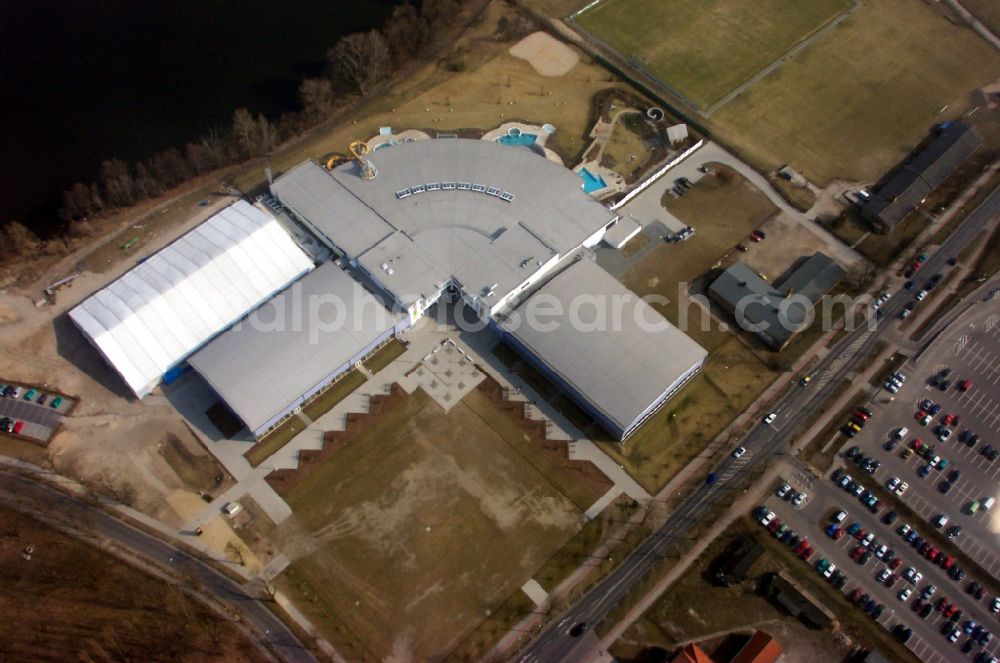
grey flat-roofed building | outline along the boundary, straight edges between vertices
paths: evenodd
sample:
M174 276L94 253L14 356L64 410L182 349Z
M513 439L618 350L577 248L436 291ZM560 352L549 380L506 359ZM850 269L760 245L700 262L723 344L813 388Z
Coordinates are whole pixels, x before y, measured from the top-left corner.
M699 371L707 355L706 351L613 277L589 260L580 260L557 275L517 306L499 326L504 337L551 378L611 433L623 440L684 384ZM562 311L561 315L544 314L554 304ZM530 324L532 311L537 311L539 324Z
M436 300L445 286L454 282L485 319L577 247L596 245L618 217L584 191L581 177L529 149L486 141L450 138L399 143L376 150L367 157L377 170L376 178L363 180L357 162L346 163L328 172L310 161L285 173L272 184L271 192L331 246L359 265L375 282L416 317Z
M335 264L327 262L270 300L234 327L220 335L190 358L189 362L254 434L260 436L390 338L401 316L390 313L381 302Z
M983 137L975 127L957 121L944 130L887 181L862 210L862 216L872 222L875 227L883 232L891 230L922 202L929 194L940 186L983 142Z
M735 317L740 327L755 334L775 351L786 346L793 336L808 324L810 312L816 303L843 279L845 272L836 262L821 252L817 252L784 279L780 286L773 286L743 262L738 262L727 269L709 286L709 295Z

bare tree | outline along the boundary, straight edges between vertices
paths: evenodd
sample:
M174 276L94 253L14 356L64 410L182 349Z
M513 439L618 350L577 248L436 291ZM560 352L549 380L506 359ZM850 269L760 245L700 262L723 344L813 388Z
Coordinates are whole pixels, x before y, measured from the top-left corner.
M126 207L132 205L137 201L134 186L134 179L126 163L118 159L102 161L100 178L104 191L104 197L113 207Z
M5 251L9 255L20 256L32 254L39 248L39 239L34 233L20 222L11 220L3 228L3 240L2 245Z
M362 33L353 33L342 38L327 52L327 59L335 71L358 90L363 95L368 93L387 73L389 61L389 49L383 36L376 29Z
M233 113L232 126L232 136L237 153L242 157L246 158L254 155L256 151L257 137L258 128L257 123L250 111L245 108L239 108Z
M299 86L299 95L304 114L313 122L318 121L330 113L334 106L335 98L332 82L326 78L305 78Z
M77 220L85 218L93 212L93 200L90 189L87 185L76 181L69 189L62 192L62 204L58 211L58 215L61 220L68 223Z
M420 15L411 3L406 2L395 7L392 14L382 29L386 42L396 66L402 66L412 59L426 43L431 35L427 19Z
M254 156L259 156L270 153L274 148L278 141L277 131L272 123L262 114L258 114L256 121L256 149Z

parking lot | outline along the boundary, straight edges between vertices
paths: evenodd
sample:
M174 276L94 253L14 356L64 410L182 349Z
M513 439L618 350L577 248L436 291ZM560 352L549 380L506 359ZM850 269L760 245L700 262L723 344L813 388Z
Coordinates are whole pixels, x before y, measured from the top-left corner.
M0 418L6 417L23 422L20 432L15 435L46 443L51 439L61 420L75 405L74 399L39 388L26 385L14 385L4 382L3 386L20 386L22 392L17 396L0 397ZM35 392L31 401L24 398L33 388ZM42 405L38 401L43 395L47 397ZM52 403L58 403L57 407L52 407Z
M896 532L902 521L886 524L881 519L890 507L885 507L877 514L872 514L857 499L840 488L829 477L817 478L795 461L786 462L782 474L794 491L805 491L808 496L801 507L796 508L791 501L772 495L764 505L801 537L806 537L814 551L805 562L813 573L819 573L816 566L824 558L836 567L830 581L841 573L846 575L840 587L849 600L856 596L860 602L866 595L877 605L883 606L875 621L890 632L899 625L913 630L906 644L918 657L931 663L960 660L972 660L983 650L997 655L998 641L992 636L984 648L965 634L965 625L970 619L992 632L1000 628L1000 618L990 610L994 596L987 593L979 601L966 590L974 574L970 572L960 581L953 580L944 569L924 558ZM848 512L840 526L845 532L835 539L824 531L832 524L831 516L842 509ZM930 584L937 587L928 600L931 607L924 618L914 608L923 608L920 597ZM938 609L941 599L958 607L951 621ZM923 576L915 583L908 582L904 576L911 566ZM852 559L851 553L860 547L869 553L859 561ZM947 638L956 627L961 631L954 644ZM862 607L833 606L839 610L858 610L862 615ZM883 544L887 547L882 561L875 553ZM908 587L912 592L905 600L900 600L900 592ZM846 534L847 528L859 530L857 535ZM858 541L869 538L871 543L865 547ZM889 557L900 560L888 564L883 560ZM877 580L884 574L889 576L885 581Z
M907 378L895 395L881 387L877 396L868 406L875 414L852 440L845 437L841 452L858 445L862 455L878 460L880 466L872 476L882 485L895 476L909 485L899 499L929 523L945 513L949 521L941 533L957 526L962 530L953 543L995 578L1000 578L1000 507L982 508L986 499L998 495L997 480L1000 475L1000 458L992 460L986 454L990 448L1000 447L1000 339L1000 317L995 306L972 310L914 361L907 362L901 370ZM949 431L944 442L936 432L942 425ZM894 432L906 427L904 438L897 441ZM948 415L959 418L945 427ZM965 379L972 383L963 390Z

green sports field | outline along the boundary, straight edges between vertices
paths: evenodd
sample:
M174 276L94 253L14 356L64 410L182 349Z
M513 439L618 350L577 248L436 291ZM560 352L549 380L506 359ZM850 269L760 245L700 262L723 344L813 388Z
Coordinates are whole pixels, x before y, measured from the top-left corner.
M703 109L709 107L853 4L851 0L605 0L576 18L576 24Z

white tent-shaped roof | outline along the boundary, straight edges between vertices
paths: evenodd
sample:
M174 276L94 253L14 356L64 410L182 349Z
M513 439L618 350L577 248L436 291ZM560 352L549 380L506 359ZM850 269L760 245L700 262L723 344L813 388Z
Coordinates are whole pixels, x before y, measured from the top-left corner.
M278 221L245 201L239 201L216 214L69 311L70 317L139 398L151 392L167 370L181 362L206 342L313 267L310 258L298 248Z

